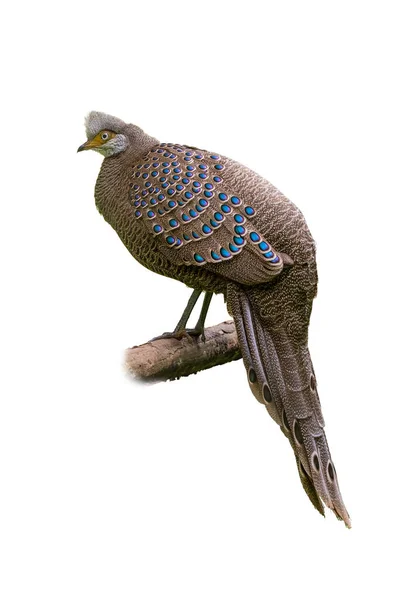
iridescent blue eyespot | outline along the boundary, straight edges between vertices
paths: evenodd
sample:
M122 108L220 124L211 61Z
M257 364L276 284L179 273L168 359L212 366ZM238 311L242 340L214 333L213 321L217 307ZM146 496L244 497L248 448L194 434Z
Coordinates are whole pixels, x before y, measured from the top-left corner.
M184 187L184 186L180 184L179 183L176 187L177 190L180 191L185 188Z
M151 186L151 182L149 181L145 183L145 187L148 188Z
M240 246L244 244L244 239L241 237L234 236L236 237L233 238L236 245Z
M176 181L180 179L180 176L178 175L174 175L173 178L174 181Z
M182 243L181 239L177 238L176 241L175 246L178 247L182 244Z
M221 201L226 201L227 199L227 195L224 193L220 193L219 196L218 196Z
M165 199L165 195L161 194L158 195L158 200L161 201L163 201Z
M170 169L166 168L161 171L165 174L169 174L170 173Z
M254 215L255 212L253 208L249 206L246 206L245 209L246 214L250 216Z
M218 160L219 158L219 156L215 154L214 154L210 156L211 159Z
M210 183L206 183L205 186L205 188L209 190L213 189L214 186Z
M183 178L182 181L182 183L187 184L189 183L189 179L185 178Z
M169 245L175 244L174 243L175 241L175 237L173 236L167 236L166 240Z
M147 206L147 202L144 200L142 200L140 204L141 204L141 206L145 207Z
M171 219L170 221L169 219L169 223L170 227L174 227L178 226L178 221L175 219Z
M212 219L210 219L210 223L212 227L217 227L220 225L217 222Z
M208 167L204 164L200 164L199 167L201 170L206 170L207 168Z
M163 215L165 211L163 211L165 210L160 208L156 211L161 215Z
M168 188L170 184L168 182L164 182L161 187L164 189Z
M212 179L217 183L218 183L222 181L222 179L223 178L216 176Z
M269 245L264 241L263 241L258 244L258 245L261 251L265 252L265 251L269 250Z
M186 222L190 221L190 217L187 214L183 213L182 214L182 219L185 223Z
M201 154L196 154L195 157L197 159L202 159L203 157L203 155Z
M148 219L149 218L153 218L155 215L154 211L151 211L151 210L147 212Z
M211 257L215 260L221 260L221 258L218 253L214 252L216 251L211 251Z
M186 154L184 155L188 156L192 156L193 153L189 151L188 151L184 153Z
M217 165L214 165L214 168L217 170L221 170L223 169L223 165L219 164L215 164Z
M244 222L244 217L241 215L237 214L235 216L234 214L234 219L238 224L239 222L239 224Z
M166 181L166 177L161 177L160 180L160 182L165 182Z
M194 255L194 260L199 263L201 263L205 262L205 260L200 254L196 253Z
M157 177L158 175L158 171L152 171L151 174L153 177Z
M244 227L239 225L238 225L234 227L234 231L239 235L243 235L245 232L246 231Z
M168 202L168 207L170 208L174 208L176 206L176 202L171 200L171 201Z
M170 188L167 193L171 196L175 194L175 190L172 188Z
M196 204L195 209L196 207L196 210L200 213L204 211L204 208L199 205L201 204Z
M235 253L239 251L239 248L238 248L234 245L231 243L229 243L229 248L231 251L231 252Z
M148 173L144 173L142 176L143 179L147 179L149 177Z
M193 198L193 194L190 192L185 192L185 198L189 199Z
M196 168L192 165L188 165L190 166L187 166L187 170L190 171L192 171Z
M168 167L169 165L169 163L167 162L163 162L162 165L164 167Z
M198 181L194 181L193 184L193 186L197 188L201 187L201 185Z
M207 177L207 174L205 173L200 173L199 176L199 178L204 179L208 178Z
M215 214L214 212L214 217L216 221L222 221L224 218L222 214L218 212L216 212Z
M231 208L229 205L223 204L225 205L221 205L221 210L225 213L227 214L231 212L232 209Z
M174 168L173 171L175 173L180 173L181 171L181 169L179 168Z
M136 217L140 217L141 215L141 211L137 210L136 212L135 210L135 215Z
M190 239L190 237L186 234L183 235L183 236L186 241L189 241Z
M279 256L276 256L275 258L270 261L270 262L275 264L275 263L279 262L280 258L279 260Z
M199 216L198 215L196 211L192 209L189 210L189 215L194 218L195 217Z
M201 199L199 202L200 206L204 207L208 206L208 202L204 199Z
M158 167L160 163L158 162L154 162L152 166L156 168L157 167Z
M192 237L195 239L200 239L199 233L198 235L195 231L192 231Z
M210 198L215 194L211 191L204 191L204 195L208 198Z
M156 233L160 233L162 230L162 226L157 224L153 227L153 231Z
M231 203L235 205L239 205L241 203L240 199L235 196L234 195L231 199Z
M170 164L175 167L179 164L177 161L176 161L175 161Z
M194 173L190 172L186 172L186 176L189 177L193 177L194 175Z
M264 252L264 257L268 258L272 258L274 255L272 251L270 251L265 253Z
M207 225L205 223L202 227L202 229L203 233L208 234L212 232L211 228Z
M227 258L228 258L232 255L231 254L228 250L223 247L222 247L220 251L222 257Z
M250 234L250 238L253 242L257 242L261 239L260 238L259 234L255 232L251 232Z

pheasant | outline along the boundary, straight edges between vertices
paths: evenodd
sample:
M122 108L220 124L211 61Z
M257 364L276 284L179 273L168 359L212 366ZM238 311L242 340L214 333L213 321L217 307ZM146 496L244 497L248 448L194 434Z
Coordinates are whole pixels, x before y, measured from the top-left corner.
M136 126L101 112L91 112L85 120L87 140L77 151L92 149L105 156L95 185L95 200L98 210L117 233L133 257L153 272L181 281L194 291L174 332L164 335L176 335L185 330L188 319L199 296L205 291L204 304L196 327L188 332L194 335L203 332L206 313L213 294L223 294L229 312L233 317L250 388L257 400L264 405L290 442L295 455L301 482L314 507L324 516L324 503L350 528L350 518L343 502L325 434L315 375L308 347L308 329L313 300L317 291L315 244L300 210L270 183L247 167L219 154L180 144L161 143Z

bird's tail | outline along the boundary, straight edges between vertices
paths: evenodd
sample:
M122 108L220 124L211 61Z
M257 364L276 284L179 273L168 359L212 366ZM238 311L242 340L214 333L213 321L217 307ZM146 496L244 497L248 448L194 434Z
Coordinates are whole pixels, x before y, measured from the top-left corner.
M314 506L324 516L323 501L347 527L351 527L350 518L342 499L335 470L324 431L324 422L319 401L314 372L306 341L302 346L292 341L283 326L276 329L268 325L260 313L260 299L270 291L260 292L255 296L244 288L231 284L228 291L228 304L234 320L250 387L257 400L265 405L270 415L279 425L293 448L302 485Z

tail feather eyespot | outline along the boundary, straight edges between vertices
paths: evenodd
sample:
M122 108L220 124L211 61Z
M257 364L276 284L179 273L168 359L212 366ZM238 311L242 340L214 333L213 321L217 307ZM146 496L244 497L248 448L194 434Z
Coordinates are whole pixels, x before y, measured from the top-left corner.
M295 439L298 444L299 445L303 445L304 442L303 437L300 426L297 420L295 420L294 425L294 435Z
M248 378L250 382L250 383L254 384L257 380L257 378L255 370L254 370L251 366L248 371Z
M312 456L312 464L315 470L318 472L320 471L320 462L318 456L316 452L314 452Z
M263 384L262 393L264 401L264 402L268 404L272 402L272 397L270 389L267 383L265 383Z
M329 480L333 483L335 479L335 474L333 466L331 462L332 461L329 461L327 467L327 471Z

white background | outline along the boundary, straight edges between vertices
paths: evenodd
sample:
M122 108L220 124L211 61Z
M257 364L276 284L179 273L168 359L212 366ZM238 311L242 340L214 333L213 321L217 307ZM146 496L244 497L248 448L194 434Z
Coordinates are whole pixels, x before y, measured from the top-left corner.
M399 479L398 289L399 167L399 41L396 2L162 2L15 2L2 15L1 230L1 347L0 492L1 599L217 599L398 597ZM126 378L121 367L124 349L174 327L190 292L180 283L151 274L135 262L95 209L92 192L102 157L94 153L75 154L84 139L83 116L94 108L137 124L161 140L192 144L225 154L247 164L273 182L302 209L317 242L320 284L311 323L310 342L331 449L353 525L350 532L329 513L324 520L312 507L300 485L292 451L276 425L250 394L241 362L228 365L176 382L141 388ZM221 298L213 301L208 323L215 324L227 316Z

